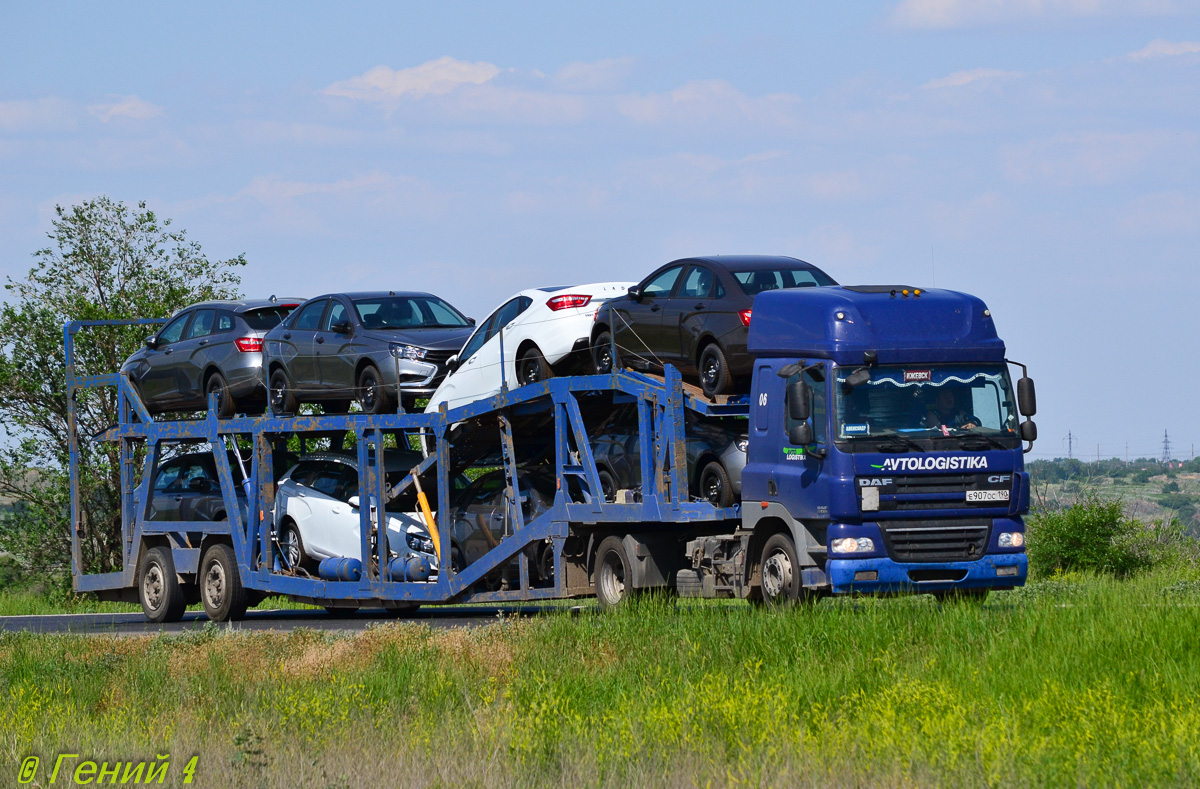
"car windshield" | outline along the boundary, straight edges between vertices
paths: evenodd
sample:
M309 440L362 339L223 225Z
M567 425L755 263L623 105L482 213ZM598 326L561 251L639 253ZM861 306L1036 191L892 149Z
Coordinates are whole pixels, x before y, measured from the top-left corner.
M767 290L835 285L834 280L820 270L800 267L782 267L773 269L758 269L746 271L733 271L732 273L746 294L752 296Z
M1018 419L1007 369L1003 364L975 365L948 365L900 365L863 368L870 376L865 382L852 387L847 380L857 368L841 367L835 372L836 412L835 433L839 441L896 436L919 438L976 435L988 437L1015 437Z
M252 330L265 331L274 328L296 308L298 304L282 304L265 308L249 310L242 314L243 319Z
M355 300L354 305L363 326L369 329L398 329L460 327L469 327L468 320L448 303L436 297L428 296L388 296Z

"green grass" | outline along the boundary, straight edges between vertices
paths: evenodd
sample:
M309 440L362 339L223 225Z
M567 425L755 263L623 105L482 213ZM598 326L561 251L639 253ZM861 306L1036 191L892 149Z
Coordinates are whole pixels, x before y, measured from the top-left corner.
M832 601L779 613L726 604L649 599L614 615L556 613L468 630L436 631L410 623L385 624L358 635L242 633L215 626L191 635L126 638L12 634L0 636L3 760L14 769L25 755L67 752L116 761L171 753L177 769L194 753L201 757L193 786L528 785L963 785L968 786L1195 785L1200 776L1200 582L1185 574L1157 572L1123 581L1083 576L1061 578L991 597L986 605L938 604L928 597Z
M107 613L142 613L141 605L136 603L103 602L90 595L49 595L26 590L2 590L0 594L0 616L14 616ZM273 609L306 609L314 606L294 602L286 598L272 596L255 607L260 610ZM201 611L203 606L197 604L189 607L188 611Z

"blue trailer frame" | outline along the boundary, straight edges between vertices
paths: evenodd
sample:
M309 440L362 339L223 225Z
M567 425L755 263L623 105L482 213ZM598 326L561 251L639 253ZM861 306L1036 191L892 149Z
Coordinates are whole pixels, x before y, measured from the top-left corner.
M75 346L80 332L90 327L156 325L163 320L123 321L72 321L64 325L70 459L72 566L74 590L136 600L139 558L150 546L169 546L177 575L198 575L204 553L214 542L231 545L244 588L328 605L435 604L539 600L591 594L591 578L567 573L564 544L573 535L590 541L582 553L585 573L596 539L608 534L659 533L683 541L702 533L733 532L740 522L740 505L722 509L689 496L684 426L685 408L708 416L748 416L745 400L711 405L684 390L679 372L669 365L662 380L632 372L548 379L454 409L431 413L265 416L218 419L212 395L205 418L171 421L153 419L124 374L77 375ZM464 423L469 430L496 430L508 484L508 514L513 532L458 573L452 567L449 538L441 542L438 573L429 582L392 578L386 540L371 539L378 527L369 507L360 507L362 577L357 581L333 581L300 574L281 565L273 535L275 444L291 435L354 434L362 487L379 502L386 502L414 483L414 475L437 474L436 528L439 535L451 534L451 428ZM90 440L120 445L122 570L105 573L85 573L81 543L80 500L80 454L74 403L79 392L114 387L118 401L118 422ZM193 522L148 520L152 481L166 443L207 442L212 450L228 521ZM642 498L636 503L605 502L578 398L606 395L637 404L641 448ZM519 502L513 424L529 414L548 415L553 425L553 465L557 488L551 508L525 523ZM390 491L381 472L387 434L404 435L416 432L431 438L433 451ZM244 511L239 501L226 447L240 438L253 444ZM553 587L532 586L525 548L545 540L553 549ZM482 592L475 584L517 558L520 588ZM138 477L134 454L139 442L147 449ZM204 535L198 546L187 535Z

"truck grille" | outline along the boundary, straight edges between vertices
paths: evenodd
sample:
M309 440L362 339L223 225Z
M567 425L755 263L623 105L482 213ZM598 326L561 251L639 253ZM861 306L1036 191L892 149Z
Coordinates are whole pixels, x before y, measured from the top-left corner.
M885 521L879 523L885 546L889 555L895 562L973 561L981 557L986 550L990 532L990 521L967 520L941 521Z
M901 511L976 508L1007 508L1013 495L1013 474L1007 472L996 474L965 474L877 477L860 477L856 480L862 511ZM869 489L878 493L878 507L863 506L864 496ZM968 501L968 492L985 492L972 494L983 500ZM997 498L1004 495L1001 491L1008 493L1008 498Z

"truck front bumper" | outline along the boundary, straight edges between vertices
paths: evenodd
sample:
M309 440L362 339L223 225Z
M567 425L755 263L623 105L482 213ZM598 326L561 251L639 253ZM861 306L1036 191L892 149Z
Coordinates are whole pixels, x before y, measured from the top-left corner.
M988 554L978 560L966 562L928 563L898 563L888 558L840 559L828 561L826 567L827 579L834 594L850 594L921 593L956 589L1009 588L1024 585L1028 569L1028 559L1025 553Z

